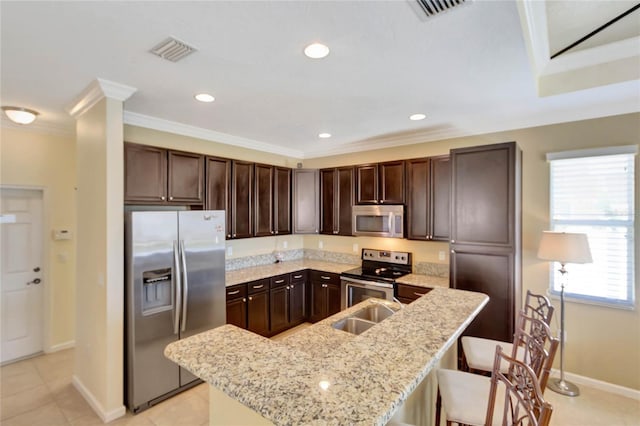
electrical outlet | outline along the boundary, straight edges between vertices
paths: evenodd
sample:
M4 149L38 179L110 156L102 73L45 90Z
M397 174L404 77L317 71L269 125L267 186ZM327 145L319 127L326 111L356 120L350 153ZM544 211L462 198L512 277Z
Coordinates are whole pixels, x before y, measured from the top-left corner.
M232 246L228 246L227 249L227 256L232 256L233 254L233 248Z
M438 258L440 261L444 261L445 259L445 252L443 251L439 251Z
M324 245L322 240L321 239L318 243L318 247L319 249L323 249Z
M352 248L353 252L357 253L359 250L359 245L356 243L354 243Z
M288 241L285 240L283 243L283 248L286 249L287 249L288 245Z

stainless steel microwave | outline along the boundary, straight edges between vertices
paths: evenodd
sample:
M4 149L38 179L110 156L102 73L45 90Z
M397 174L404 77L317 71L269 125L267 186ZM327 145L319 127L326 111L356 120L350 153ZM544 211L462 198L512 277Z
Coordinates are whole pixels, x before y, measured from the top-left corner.
M360 236L370 236L383 237L404 238L404 205L357 205L352 207L352 227L353 235Z

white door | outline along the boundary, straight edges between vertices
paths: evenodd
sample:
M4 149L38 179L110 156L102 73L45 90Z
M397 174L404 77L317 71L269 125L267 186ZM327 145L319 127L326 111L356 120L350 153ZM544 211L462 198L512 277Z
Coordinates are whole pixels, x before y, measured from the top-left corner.
M1 321L0 334L0 362L5 362L43 351L43 287L42 254L42 190L33 190L0 188L1 199L0 212L1 268L0 317Z

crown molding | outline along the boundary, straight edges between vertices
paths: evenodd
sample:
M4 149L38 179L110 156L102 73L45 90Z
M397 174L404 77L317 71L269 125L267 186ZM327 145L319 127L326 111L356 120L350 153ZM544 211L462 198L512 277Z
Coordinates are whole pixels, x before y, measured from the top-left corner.
M98 102L104 98L114 99L123 102L138 90L133 87L99 78L97 78L84 89L66 109L73 118L77 119Z
M124 124L133 125L145 128L172 133L238 147L281 155L298 159L303 159L303 151L287 148L249 139L211 130L145 115L129 111L124 111Z

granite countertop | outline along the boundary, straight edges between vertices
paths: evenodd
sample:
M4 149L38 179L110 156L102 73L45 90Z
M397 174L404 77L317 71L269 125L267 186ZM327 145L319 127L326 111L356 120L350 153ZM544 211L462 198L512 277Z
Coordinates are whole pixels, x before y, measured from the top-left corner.
M301 259L264 265L239 269L226 272L226 287L260 279L297 271L307 269L312 269L339 274L350 269L358 267L359 265L305 259Z
M278 425L297 424L347 424L380 425L385 424L456 340L461 333L488 301L488 296L479 293L435 287L432 291L358 336L331 328L331 324L347 316L364 305L376 302L370 299L339 313L281 341L273 341L231 325L226 325L170 344L165 351L166 356L223 392ZM326 391L318 385L323 379L331 383Z
M413 274L409 274L404 276L397 279L396 280L397 283L429 288L442 287L448 288L450 284L449 283L449 277L440 277L427 275Z

